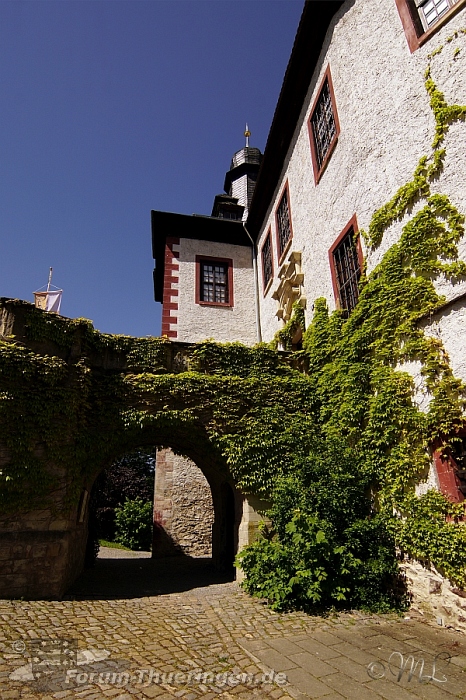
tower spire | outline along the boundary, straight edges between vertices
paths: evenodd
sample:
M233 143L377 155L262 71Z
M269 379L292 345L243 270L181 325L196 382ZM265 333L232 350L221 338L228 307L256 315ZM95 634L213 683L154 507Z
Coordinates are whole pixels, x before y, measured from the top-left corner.
M251 134L250 130L249 132L248 124L246 122L246 126L245 130L244 135L246 138L246 142L245 147L248 148L249 148L249 138Z

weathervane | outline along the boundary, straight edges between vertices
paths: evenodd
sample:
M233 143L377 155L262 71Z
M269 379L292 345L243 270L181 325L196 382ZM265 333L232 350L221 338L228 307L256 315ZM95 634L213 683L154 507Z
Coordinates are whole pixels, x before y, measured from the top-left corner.
M250 130L249 132L248 124L246 122L246 126L245 130L244 135L246 138L246 148L249 148L249 138L251 134Z

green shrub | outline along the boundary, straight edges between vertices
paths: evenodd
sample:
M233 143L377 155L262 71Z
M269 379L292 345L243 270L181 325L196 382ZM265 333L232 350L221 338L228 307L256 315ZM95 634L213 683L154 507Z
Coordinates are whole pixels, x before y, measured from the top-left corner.
M303 459L293 475L279 478L274 492L273 505L269 512L273 525L272 532L264 528L261 538L240 553L238 561L246 576L243 586L250 594L266 599L274 610L301 609L311 613L330 608L359 608L382 612L406 607L407 601L404 584L399 575L395 554L395 542L383 516L375 513L370 496L370 479L358 465L357 450L347 448L337 439L317 437L307 459Z
M153 507L151 502L145 502L141 499L127 500L123 506L115 509L115 514L116 534L115 541L133 550L149 550L152 542L152 513Z

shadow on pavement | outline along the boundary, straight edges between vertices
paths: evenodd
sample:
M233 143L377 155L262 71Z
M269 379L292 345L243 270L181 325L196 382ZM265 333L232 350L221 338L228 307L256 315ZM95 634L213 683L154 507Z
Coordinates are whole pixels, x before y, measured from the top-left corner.
M162 559L138 558L98 558L94 567L84 571L66 592L64 599L84 600L89 599L118 599L135 598L181 592L210 585L229 582L235 579L233 572L221 573L214 569L211 558L193 558L181 555Z

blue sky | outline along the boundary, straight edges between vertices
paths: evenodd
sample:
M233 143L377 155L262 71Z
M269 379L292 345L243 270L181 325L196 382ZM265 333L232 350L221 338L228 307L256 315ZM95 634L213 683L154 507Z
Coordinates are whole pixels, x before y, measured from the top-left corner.
M248 121L252 133L251 144L263 150L302 9L303 0L11 0L1 0L0 5L0 83L1 87L0 174L0 296L33 300L32 292L46 283L50 265L54 270L53 283L63 288L62 315L89 318L100 331L141 336L160 334L160 305L153 302L150 209L210 215L214 195L222 191L224 175L234 151L243 146L244 121Z

